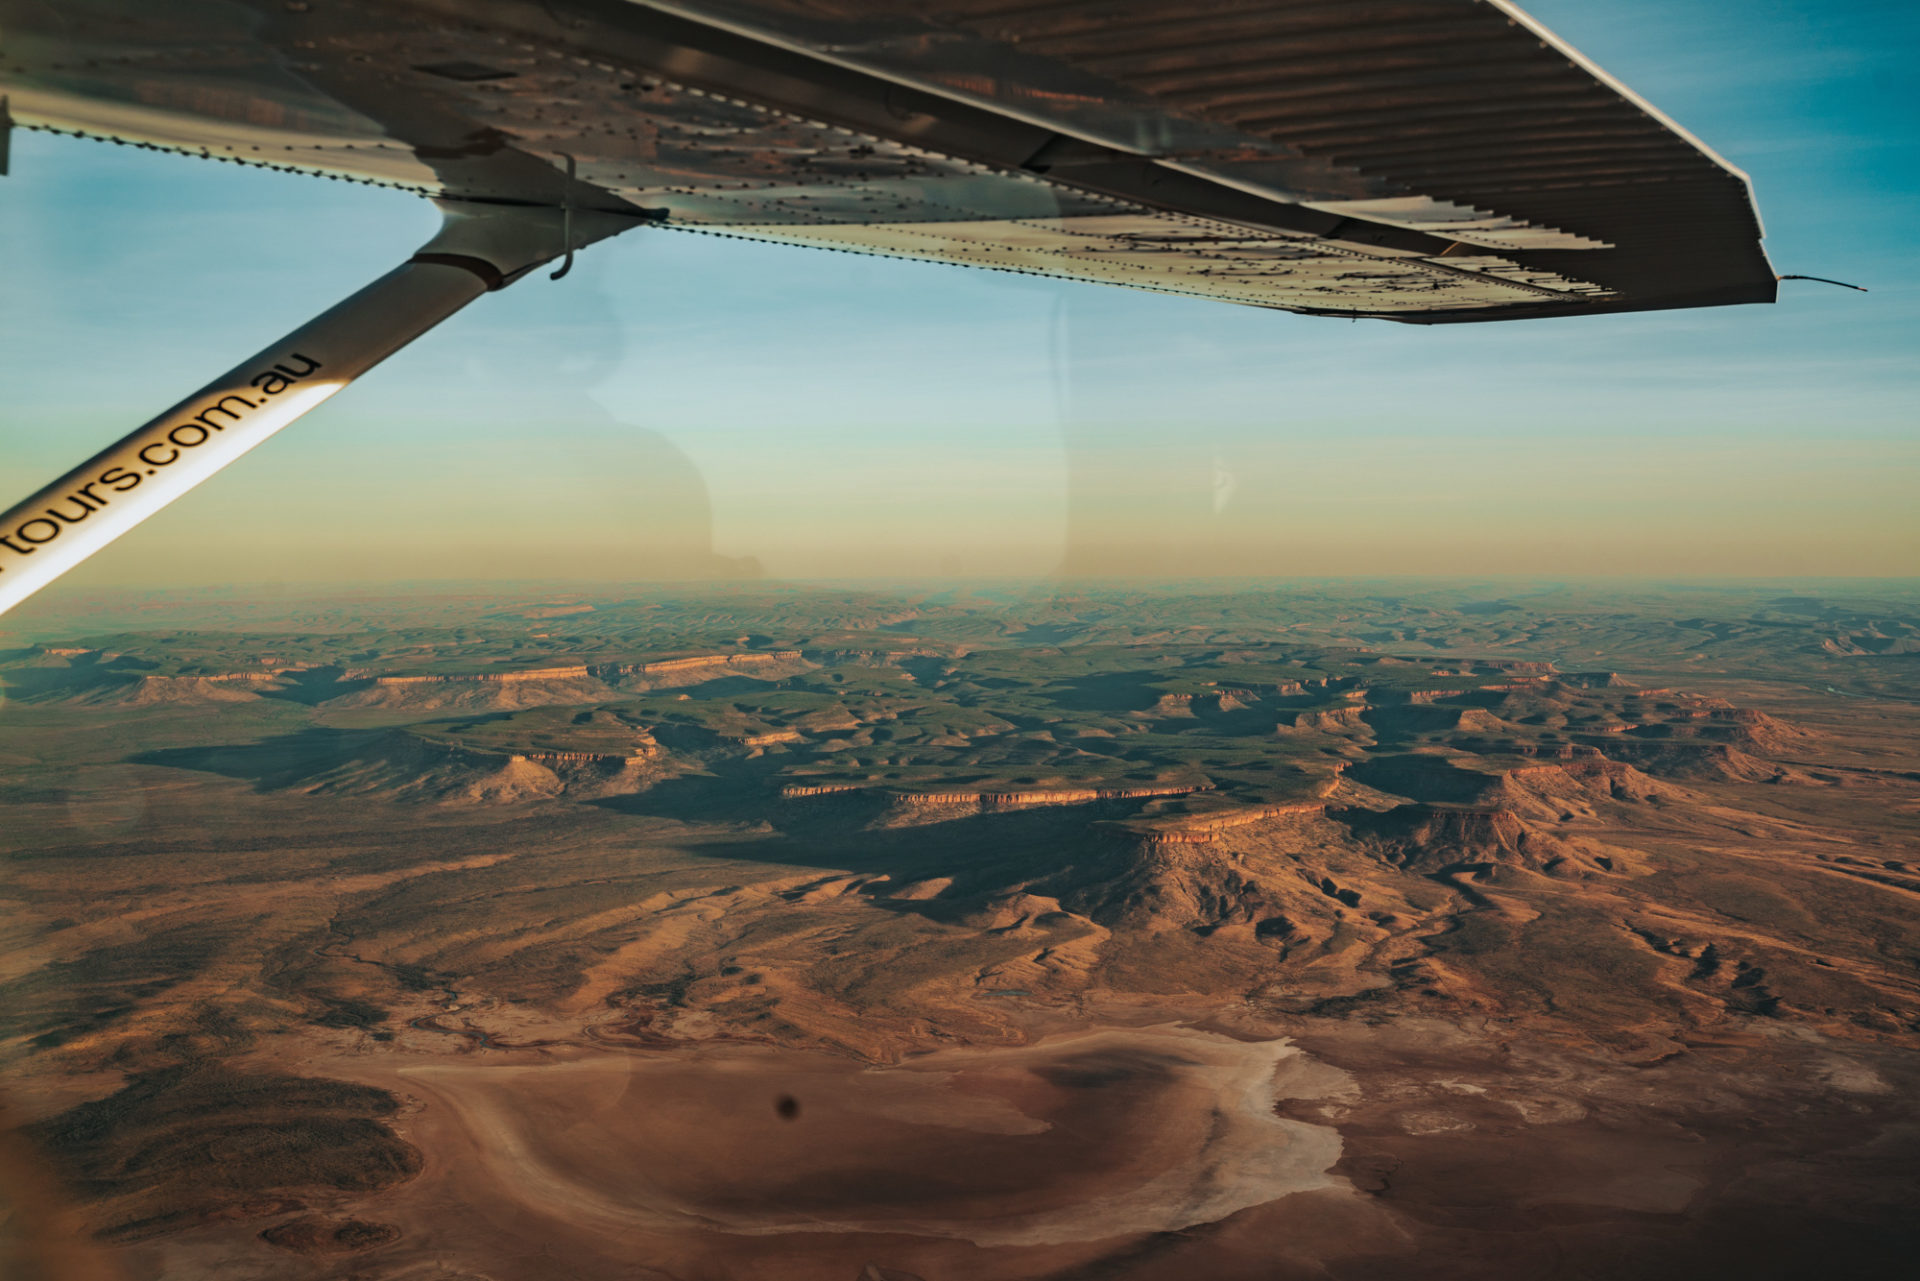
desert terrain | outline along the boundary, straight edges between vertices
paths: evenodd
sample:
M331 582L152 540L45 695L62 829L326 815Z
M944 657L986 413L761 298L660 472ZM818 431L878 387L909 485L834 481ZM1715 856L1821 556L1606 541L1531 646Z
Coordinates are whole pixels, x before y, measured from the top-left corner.
M735 587L308 599L75 597L0 636L0 1026L8 1274L148 1278L631 1278L877 1281L1048 1278L1886 1277L1909 1267L1920 1232L1920 599L1909 585L1735 586L1242 583L1213 587Z

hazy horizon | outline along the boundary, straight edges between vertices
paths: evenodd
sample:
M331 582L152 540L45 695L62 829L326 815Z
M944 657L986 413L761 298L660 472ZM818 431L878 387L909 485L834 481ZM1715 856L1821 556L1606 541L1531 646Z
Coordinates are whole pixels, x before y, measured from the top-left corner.
M564 632L627 616L629 607L712 599L717 609L755 609L782 602L843 595L849 602L927 604L1007 612L1105 597L1118 602L1271 596L1296 598L1307 611L1344 599L1369 608L1386 600L1448 610L1462 606L1563 609L1570 614L1591 614L1598 608L1663 608L1686 602L1719 602L1749 610L1807 614L1812 605L1849 614L1903 613L1920 603L1920 577L1605 575L1382 575L1358 576L1126 576L737 578L724 580L431 580L322 583L236 583L214 586L151 588L108 586L43 593L0 619L0 647L58 642L107 633L186 629L347 630L399 626L416 611L483 603L510 626L525 626L516 610L585 605L587 610L558 615Z

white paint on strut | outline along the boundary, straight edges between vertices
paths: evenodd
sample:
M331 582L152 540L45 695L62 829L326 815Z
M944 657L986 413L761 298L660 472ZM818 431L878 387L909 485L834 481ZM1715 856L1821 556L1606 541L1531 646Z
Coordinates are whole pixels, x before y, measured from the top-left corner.
M442 201L443 228L416 256L204 387L57 480L0 514L0 613L7 611L325 401L359 376L478 297L562 253L621 232L645 220L624 214L533 206L488 205Z
M312 322L217 379L0 516L0 612L11 608L330 398L356 377L487 290L475 273L449 265L407 263L370 284Z

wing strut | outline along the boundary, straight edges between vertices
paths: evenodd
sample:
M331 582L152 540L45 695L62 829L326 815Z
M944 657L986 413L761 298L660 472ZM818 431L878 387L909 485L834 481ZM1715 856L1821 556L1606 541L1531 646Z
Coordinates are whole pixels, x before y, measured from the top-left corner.
M412 258L0 515L0 614L11 608L335 394L356 378L487 291L500 288L542 263L644 222L642 218L577 208L442 201L443 227Z

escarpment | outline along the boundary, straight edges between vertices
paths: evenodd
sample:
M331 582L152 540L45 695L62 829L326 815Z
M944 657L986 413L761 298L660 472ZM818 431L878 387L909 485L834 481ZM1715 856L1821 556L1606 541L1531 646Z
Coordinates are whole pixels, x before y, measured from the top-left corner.
M663 772L662 755L656 746L640 740L625 752L511 751L471 746L398 728L389 731L309 732L238 747L163 750L139 758L148 763L196 769L246 780L261 791L297 793L316 797L355 798L407 804L506 805L565 797L583 798L635 791L655 780Z
M731 673L745 673L765 678L789 673L806 666L799 650L696 655L648 662L555 665L499 671L383 674L359 668L342 674L342 682L367 682L366 687L346 692L329 702L333 707L438 710L510 710L540 706L591 703L619 698L623 693L693 685Z
M38 647L30 662L11 665L3 677L12 696L28 701L102 707L239 702L297 691L299 700L344 709L509 709L556 704L591 702L627 691L682 687L736 672L770 678L804 669L807 663L799 650L759 651L691 656L640 662L584 663L445 672L392 672L364 666L334 666L311 662L264 662L259 669L156 671L151 661L83 646Z
M910 809L956 807L995 809L1053 805L1074 805L1108 801L1189 795L1211 789L1211 784L1198 783L1189 785L1044 788L1030 790L984 791L900 792L893 797L895 805Z
M226 671L159 674L109 662L101 663L63 664L9 671L5 678L11 695L31 704L107 708L251 702L282 687L285 675L272 671ZM47 651L62 656L99 657L93 651Z

